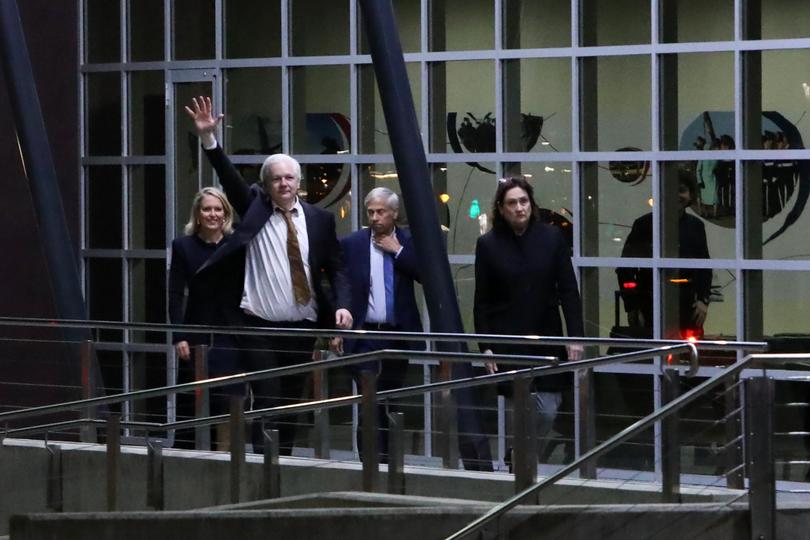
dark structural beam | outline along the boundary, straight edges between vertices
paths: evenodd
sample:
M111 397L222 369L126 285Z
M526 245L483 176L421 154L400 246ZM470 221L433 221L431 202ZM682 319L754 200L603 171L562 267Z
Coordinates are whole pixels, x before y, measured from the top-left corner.
M421 261L430 261L431 271L423 274L422 279L432 330L436 332L464 332L445 244L439 222L426 159L391 2L387 0L361 0L360 3L385 118L403 197L416 250ZM475 408L475 395L472 390L455 391L459 412L458 416L459 448L466 468L491 470L492 466L488 442L483 435L479 411ZM468 376L472 370L471 365L458 363L453 366L454 377ZM461 342L444 345L441 350L461 351L466 348Z

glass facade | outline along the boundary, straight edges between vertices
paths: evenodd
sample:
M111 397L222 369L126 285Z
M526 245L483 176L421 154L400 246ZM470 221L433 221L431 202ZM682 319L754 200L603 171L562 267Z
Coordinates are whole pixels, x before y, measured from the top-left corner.
M630 325L627 297L648 295L650 318L644 325L656 338L683 334L684 291L699 278L708 284L705 337L746 340L810 332L796 299L810 282L810 251L801 247L809 224L810 154L802 140L810 135L810 72L810 5L807 1L691 0L448 0L419 2L393 1L442 225L445 229L466 330L472 330L473 255L499 176L523 174L534 184L540 205L568 232L583 295L588 333L606 337ZM363 226L362 196L374 186L399 186L358 6L351 0L278 0L272 3L237 0L84 0L82 8L83 257L86 289L93 318L165 322L165 291L156 268L166 265L168 246L185 222L192 193L216 180L202 159L182 108L192 95L209 94L225 117L220 140L249 175L270 151L291 152L304 165L306 198L335 212L341 235ZM677 195L683 182L695 188L685 215L694 228L684 228ZM697 242L706 252L688 248Z

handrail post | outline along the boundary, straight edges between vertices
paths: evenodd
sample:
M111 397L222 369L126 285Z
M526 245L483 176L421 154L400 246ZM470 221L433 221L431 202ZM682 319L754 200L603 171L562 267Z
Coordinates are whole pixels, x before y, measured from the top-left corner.
M577 394L577 400L579 417L578 428L579 441L578 456L582 455L594 448L596 444L595 407L595 396L592 369L575 370ZM580 474L581 478L595 479L597 475L597 464L595 460L589 460L580 466Z
M743 444L742 415L740 407L739 377L735 375L725 383L724 401L725 409L725 444L726 482L727 487L733 489L744 489Z
M95 388L94 372L92 359L93 357L93 342L89 340L84 340L80 344L81 384L82 388L81 393L81 399L85 400L93 397L93 388ZM95 425L88 423L81 427L80 432L80 441L86 443L93 443L97 442L97 431ZM97 411L96 407L86 407L81 417L90 420L96 419L97 415Z
M264 446L263 479L263 493L265 498L277 498L281 496L281 485L279 455L280 455L279 442L279 429L263 430Z
M118 506L118 492L119 472L120 450L120 415L116 414L111 414L107 420L106 429L106 487L107 511L116 511Z
M164 510L164 471L162 445L159 440L147 439L147 505L155 510Z
M662 480L662 495L664 503L681 503L680 486L681 462L680 456L681 452L679 436L679 425L680 411L676 411L661 420L662 442L663 451L661 456ZM680 394L680 374L678 370L672 369L667 369L662 378L662 403L666 404L675 400Z
M513 380L513 451L514 481L515 493L520 493L536 482L537 468L536 417L536 411L530 392L533 378L529 376L519 376Z
M209 378L208 359L209 347L206 345L198 345L194 347L194 381L200 381ZM194 402L195 418L201 418L210 416L210 393L208 388L196 388L194 391ZM207 425L204 426L199 426L195 428L195 450L211 450L211 427Z
M230 499L232 503L240 503L241 477L245 462L245 424L243 406L243 398L239 396L232 396L230 402L229 432L230 438Z
M377 440L378 423L377 412L377 375L374 371L364 370L362 374L362 402L361 406L362 422L362 431L361 435L362 445L361 456L362 466L363 490L369 492L377 492L379 469L379 450Z
M63 511L63 484L62 455L61 446L50 444L46 444L46 450L48 454L47 498L47 506L52 510L58 512Z
M319 409L313 412L313 444L315 457L319 459L329 459L330 453L329 426L329 409ZM313 370L313 396L315 400L324 400L328 398L328 380L326 371L322 369ZM326 356L325 351L316 351L316 355L315 360L325 359Z
M389 450L388 463L388 493L405 495L404 454L404 414L401 412L393 412L388 415L389 422L388 446Z
M773 432L774 384L772 379L765 377L756 377L747 380L746 391L746 457L749 474L749 507L752 539L771 540L775 538L775 473L772 434Z

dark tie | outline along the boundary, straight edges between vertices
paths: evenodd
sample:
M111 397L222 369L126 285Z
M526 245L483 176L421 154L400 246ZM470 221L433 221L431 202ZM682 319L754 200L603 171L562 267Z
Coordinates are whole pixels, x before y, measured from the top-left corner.
M394 271L393 256L391 253L383 252L384 262L384 282L385 290L386 312L386 322L389 324L395 324L394 307Z
M287 252L289 263L294 297L297 304L303 305L308 304L311 299L311 293L307 279L301 254L296 229L292 217L292 211L277 208L284 218L286 223L288 232L287 241Z

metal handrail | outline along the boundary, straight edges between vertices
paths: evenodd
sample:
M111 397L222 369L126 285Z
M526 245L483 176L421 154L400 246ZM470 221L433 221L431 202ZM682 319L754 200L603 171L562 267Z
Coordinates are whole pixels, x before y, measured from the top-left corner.
M0 317L0 327L21 326L48 328L77 328L107 330L121 330L233 335L267 335L328 338L332 337L376 339L403 341L472 342L504 343L511 344L609 346L624 348L652 347L681 344L684 340L658 339L604 338L596 337L568 337L524 335L416 332L326 329L303 329L289 328L188 325L157 323L142 323L90 320L4 317ZM696 345L703 350L742 350L761 351L767 349L767 344L763 342L716 340L696 341Z
M637 421L601 444L595 447L545 479L529 487L500 504L455 533L445 538L445 540L459 540L481 530L485 525L498 518L519 504L525 499L537 493L578 469L583 464L608 452L646 428L692 402L710 389L729 378L734 376L750 365L759 362L768 363L785 363L798 359L810 359L810 354L798 353L796 354L751 354L729 366L722 372L710 378L651 414ZM753 367L761 367L765 371L767 365Z
M557 357L536 357L521 355L485 355L474 353L442 353L423 351L382 350L264 370L162 387L30 408L19 411L0 413L0 423L23 418L122 402L127 400L161 396L182 391L223 386L241 382L292 375L319 369L339 367L383 358L398 359L417 357L456 361L469 361L473 359L521 364L543 362L549 362L548 366L536 366L490 374L377 392L378 399L394 399L436 391L457 389L507 381L519 376L544 376L605 365L637 361L680 352L688 352L690 364L688 373L696 373L698 366L698 354L695 345L689 342L680 342L675 345L669 345L658 348L611 355L559 364ZM244 414L245 419L270 417L322 409L328 409L360 402L363 397L352 395L249 411ZM228 415L218 415L204 418L177 421L166 423L139 423L139 427L147 426L154 430L197 427L216 424L227 420ZM7 431L6 434L35 433L39 425ZM66 422L47 424L48 429L81 423L87 420L71 420Z

